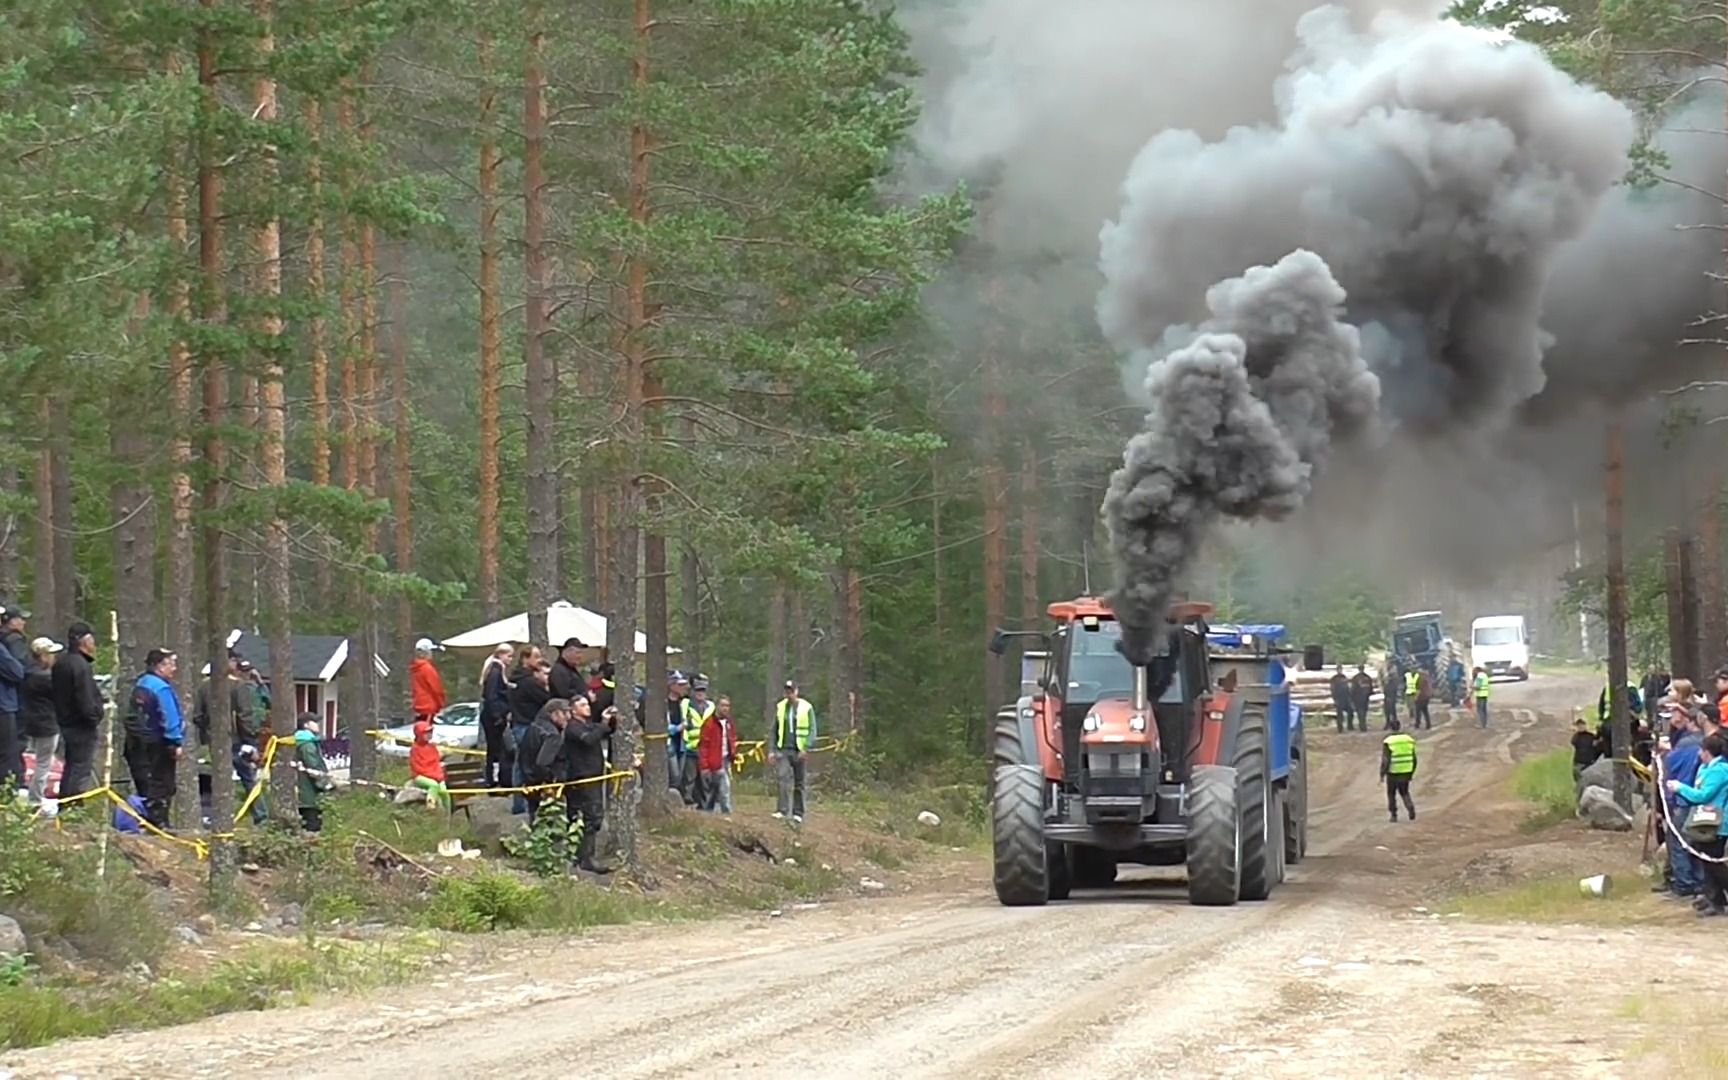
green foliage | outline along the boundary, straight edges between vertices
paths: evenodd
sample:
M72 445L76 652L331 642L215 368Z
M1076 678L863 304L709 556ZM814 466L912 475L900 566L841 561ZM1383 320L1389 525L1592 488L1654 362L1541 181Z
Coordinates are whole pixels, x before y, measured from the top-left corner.
M315 992L358 990L393 983L426 965L427 948L413 946L353 945L343 942L326 942L315 945L277 946L223 962L205 974L184 978L166 977L147 982L128 980L104 983L28 979L9 985L0 980L0 1049L21 1049L67 1038L100 1036L118 1031L167 1027L221 1014L302 1004Z
M1533 807L1533 823L1547 825L1573 817L1576 805L1575 783L1572 771L1572 754L1570 748L1559 748L1517 762L1511 781L1513 793Z
M1658 546L1627 555L1625 567L1627 599L1626 633L1629 665L1633 671L1664 667L1669 650L1668 638L1666 576L1662 552ZM1557 605L1561 612L1574 618L1581 613L1598 620L1606 620L1607 590L1604 563L1594 562L1568 572L1562 578L1563 591Z
M1320 643L1326 645L1329 656L1339 663L1360 661L1371 650L1386 648L1394 610L1388 599L1367 581L1356 580L1337 583L1334 587L1314 589L1305 603L1296 606L1298 615L1290 621L1291 641L1296 644Z
M0 807L0 902L33 939L54 941L90 962L117 969L138 961L153 962L167 945L169 930L150 901L149 888L127 869L124 859L111 854L109 873L98 877L98 853L87 828L43 837L27 812L9 803Z
M452 876L439 879L427 912L427 919L432 925L443 929L470 932L515 928L528 925L546 900L546 892L539 886L525 882L508 872L485 871L471 876Z
M537 876L545 878L563 876L574 860L583 834L582 819L567 820L563 803L550 799L540 809L533 824L521 833L503 838L503 846L510 855L526 861Z

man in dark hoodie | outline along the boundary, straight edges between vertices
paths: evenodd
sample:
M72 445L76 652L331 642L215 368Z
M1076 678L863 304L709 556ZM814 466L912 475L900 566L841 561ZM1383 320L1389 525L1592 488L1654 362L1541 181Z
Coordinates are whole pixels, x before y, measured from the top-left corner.
M24 635L24 626L30 615L15 605L0 606L0 798L8 799L23 786L22 744L19 734L18 713L23 682L29 666L29 647Z
M571 718L571 703L565 699L553 698L545 701L532 721L518 738L516 760L519 765L522 785L533 787L557 783L567 778L570 746L563 735ZM541 804L552 791L530 791L526 796L530 826L534 822Z
M563 642L552 665L550 676L550 691L555 698L570 700L586 695L586 682L581 670L582 651L587 647L579 638L571 637Z
M55 709L60 731L63 773L59 791L62 799L91 790L94 786L94 758L100 742L100 728L104 715L103 697L94 675L93 662L96 645L93 629L85 622L74 622L68 630L67 647L52 669L52 685Z
M564 792L568 820L582 819L583 830L576 861L578 869L602 875L611 873L611 868L596 864L593 855L604 818L604 789L598 778L606 773L605 745L615 723L616 709L602 719L593 715L590 701L583 695L571 701L571 719L564 731L564 740L569 747L567 780L590 782L571 784Z

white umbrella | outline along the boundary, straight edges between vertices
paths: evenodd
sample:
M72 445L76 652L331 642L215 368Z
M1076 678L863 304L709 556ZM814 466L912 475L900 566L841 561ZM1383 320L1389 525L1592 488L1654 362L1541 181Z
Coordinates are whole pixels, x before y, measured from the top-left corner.
M546 644L556 647L573 636L590 646L604 646L606 642L607 620L597 613L565 601L556 601L546 611L549 640ZM523 612L444 639L441 643L448 648L491 648L504 643L525 643L529 641L529 614ZM638 655L646 652L646 638L640 631L634 635L634 648ZM670 647L666 651L672 654L681 651Z

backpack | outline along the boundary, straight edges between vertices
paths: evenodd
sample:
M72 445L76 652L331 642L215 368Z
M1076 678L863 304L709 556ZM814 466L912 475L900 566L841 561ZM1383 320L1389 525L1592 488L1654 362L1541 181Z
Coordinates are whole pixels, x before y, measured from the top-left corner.
M125 733L130 736L149 737L152 733L151 718L159 707L153 691L134 683L124 721Z

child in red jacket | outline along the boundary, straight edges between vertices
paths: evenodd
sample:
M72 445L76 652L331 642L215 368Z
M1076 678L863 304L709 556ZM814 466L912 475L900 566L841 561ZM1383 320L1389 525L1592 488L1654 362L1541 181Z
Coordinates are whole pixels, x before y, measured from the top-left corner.
M446 785L446 775L443 768L440 749L431 741L433 726L430 721L420 720L415 723L413 729L414 741L409 754L409 764L411 775L411 784L428 792L427 801L429 805L449 810L450 798Z

